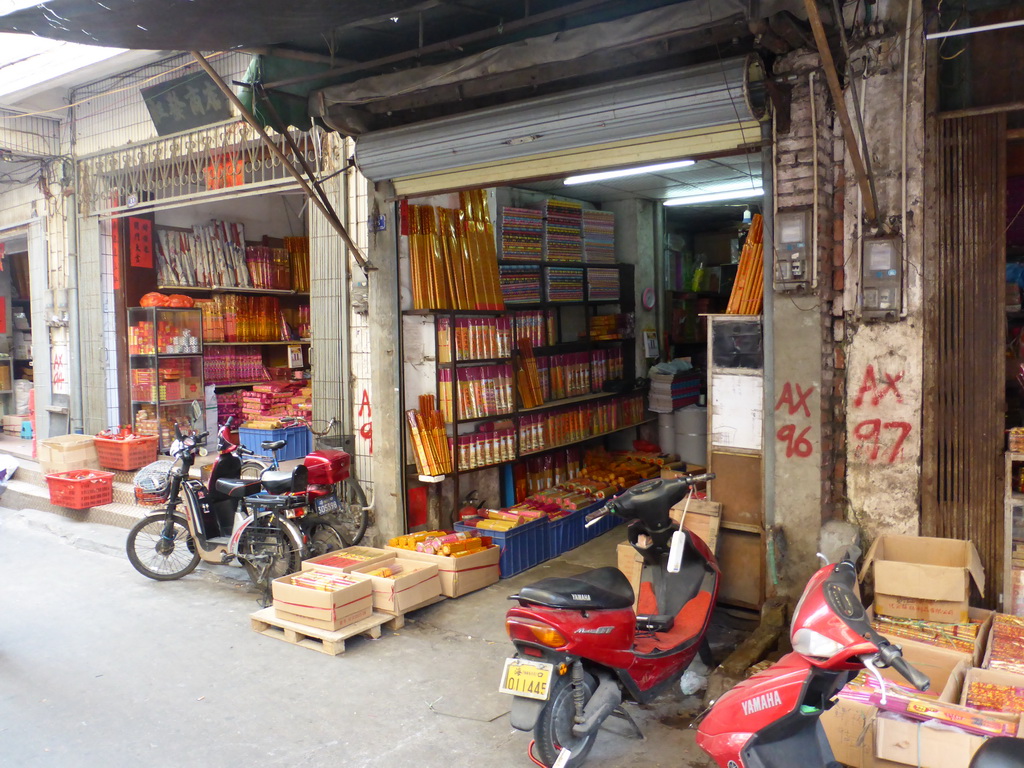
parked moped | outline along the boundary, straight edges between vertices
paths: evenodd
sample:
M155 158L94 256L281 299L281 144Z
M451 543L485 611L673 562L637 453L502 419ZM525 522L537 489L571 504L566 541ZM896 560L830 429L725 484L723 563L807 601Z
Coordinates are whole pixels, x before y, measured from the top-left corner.
M204 443L209 433L198 433L193 426L185 436L175 423L175 438L169 452L178 462L169 470L167 503L164 508L140 520L129 532L126 545L129 560L138 571L149 578L162 581L178 579L192 572L201 560L218 564L229 563L237 559L245 569L253 584L266 591L270 581L300 568L303 545L302 533L286 516L286 509L297 502L292 496L262 493L261 482L240 479L241 463L232 444L221 436L219 442L220 453L205 484L188 476L197 458L205 452ZM197 402L192 402L192 424L198 423L203 414ZM299 486L303 478L296 478L292 485Z
M506 661L499 690L512 694L511 723L517 729L533 732L539 760L543 765L573 768L583 763L603 722L612 714L628 720L639 730L621 704L626 699L646 704L675 682L698 654L710 665L710 652L705 637L718 590L719 568L705 542L674 524L668 512L694 484L712 479L715 475L700 475L669 480L655 479L638 484L608 502L604 508L586 517L589 524L610 513L629 520L628 539L644 560L637 611L633 609L635 593L627 577L615 567L598 568L570 578L548 578L522 588L513 598L519 603L507 612L506 627L517 653Z

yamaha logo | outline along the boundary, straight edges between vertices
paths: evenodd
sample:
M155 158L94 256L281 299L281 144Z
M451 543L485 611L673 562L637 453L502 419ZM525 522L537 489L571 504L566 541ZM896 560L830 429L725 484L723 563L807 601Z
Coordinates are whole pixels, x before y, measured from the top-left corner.
M575 630L575 634L592 634L599 635L610 634L613 628L610 626L603 626L605 627L593 628L595 629L582 628Z
M770 708L782 705L780 694L776 691L772 691L745 701L741 705L745 715L750 715L764 710Z
M575 600L580 601L591 601L591 596L588 594L578 594L574 593L570 596Z

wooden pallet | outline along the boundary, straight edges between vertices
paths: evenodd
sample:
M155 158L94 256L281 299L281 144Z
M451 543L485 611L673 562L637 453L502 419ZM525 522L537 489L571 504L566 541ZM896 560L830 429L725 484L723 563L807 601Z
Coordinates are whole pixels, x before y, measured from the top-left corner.
M250 615L252 629L261 634L318 651L330 655L335 656L344 652L346 639L362 634L374 639L380 638L382 625L391 621L394 617L376 612L367 618L335 631L319 629L277 617L273 607L268 607Z
M442 595L437 595L426 600L401 614L392 614L388 613L384 615L385 621L384 626L390 630L399 630L403 628L405 624L405 618L408 614L439 602L447 598Z

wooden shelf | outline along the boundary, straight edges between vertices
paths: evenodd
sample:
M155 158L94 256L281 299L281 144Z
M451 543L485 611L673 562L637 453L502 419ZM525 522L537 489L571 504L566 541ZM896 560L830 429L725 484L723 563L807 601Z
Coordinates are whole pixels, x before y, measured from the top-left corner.
M222 342L204 342L204 347L221 346L261 346L284 345L304 344L305 345L311 344L311 339L303 339L301 340L277 341L244 341Z
M540 450L524 452L520 452L519 458L530 456L538 455L549 451L567 447L603 437L623 431L627 429L635 428L647 424L657 422L656 418L641 420L640 422L586 437L579 440L575 440L553 446L548 446Z
M602 392L567 398L546 402L542 405L529 408L518 408L517 414L531 414L549 409L594 401L619 396L626 396L636 393L638 390L632 390L625 392Z
M239 293L265 295L294 296L308 297L310 292L301 292L290 289L270 289L246 287L214 286L216 287L159 285L157 290L185 293Z

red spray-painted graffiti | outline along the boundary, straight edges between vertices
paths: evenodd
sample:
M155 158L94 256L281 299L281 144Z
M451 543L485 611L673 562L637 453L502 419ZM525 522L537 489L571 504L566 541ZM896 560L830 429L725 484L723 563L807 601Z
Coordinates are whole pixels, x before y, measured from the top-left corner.
M780 396L775 406L776 414L785 408L789 416L810 419L811 414L809 399L815 388L814 384L805 389L799 384L785 382ZM811 429L810 424L797 433L798 424L785 424L776 431L776 439L786 444L785 454L787 458L807 458L813 454L813 444L807 436Z
M878 416L861 420L854 425L852 433L857 442L854 452L855 457L865 459L869 462L883 461L889 464L895 464L902 456L902 449L913 428L909 422L897 420L884 420ZM892 397L891 402L897 404L904 403L899 386L906 372L892 374L882 371L880 376L876 374L874 366L869 364L865 370L862 380L852 404L856 408L876 409L891 393Z
M368 441L368 454L373 456L372 407L367 389L364 389L361 396L360 405L357 416L360 418L366 417L368 420L359 427L359 436Z

